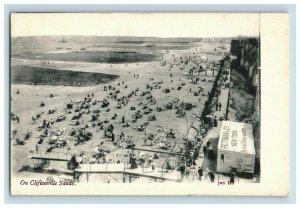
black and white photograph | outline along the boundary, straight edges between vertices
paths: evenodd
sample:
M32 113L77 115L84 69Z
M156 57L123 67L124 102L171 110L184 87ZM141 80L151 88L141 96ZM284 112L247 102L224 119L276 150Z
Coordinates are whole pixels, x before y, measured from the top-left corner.
M260 13L242 14L218 13L202 14L150 13L11 13L10 26L10 176L12 194L27 195L15 187L35 187L38 195L38 188L49 189L55 186L63 190L85 185L85 190L89 187L114 186L119 183L127 185L136 184L146 188L150 184L158 184L162 187L167 187L172 184L186 184L196 187L214 188L224 186L231 188L261 183L261 161L264 155L261 151L261 139L269 139L261 137L261 64L262 60L261 51L261 24Z

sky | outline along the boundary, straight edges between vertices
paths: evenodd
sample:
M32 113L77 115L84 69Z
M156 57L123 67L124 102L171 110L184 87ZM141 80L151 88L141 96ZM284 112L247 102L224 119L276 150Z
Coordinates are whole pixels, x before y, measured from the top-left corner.
M11 13L11 37L25 36L60 35L76 35L83 36L87 35L106 36L128 36L173 37L223 37L250 36L259 36L259 13L168 13Z

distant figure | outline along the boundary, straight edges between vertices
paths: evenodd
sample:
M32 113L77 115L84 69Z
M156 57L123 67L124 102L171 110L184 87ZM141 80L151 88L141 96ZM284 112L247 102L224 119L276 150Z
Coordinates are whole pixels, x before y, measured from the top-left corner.
M203 171L201 167L200 169L199 167L198 172L199 181L201 181L203 175Z
M210 179L211 182L213 183L215 179L215 175L211 172L209 172L208 175Z
M216 116L215 115L214 122L214 127L217 127L218 125L218 121Z
M36 153L40 152L39 151L39 146L40 145L36 144Z
M155 171L155 164L153 160L152 161L151 159L150 164L152 171Z
M137 167L136 159L135 154L133 154L130 159L130 166L131 164L130 168L132 169L136 169Z
M185 166L183 163L180 167L181 178L181 182L183 180L185 173Z
M232 172L231 171L229 184L234 184L235 180L235 174L236 173Z
M214 123L214 119L212 118L210 118L209 126L211 130L211 128L213 128Z
M197 176L199 174L197 173L196 166L194 165L192 165L190 169L191 174L192 178L193 181Z
M111 138L112 138L112 142L116 141L115 140L115 134L113 132Z
M209 160L213 160L214 158L214 151L212 147L212 145L210 145L208 149L208 151L207 156Z
M125 123L125 116L123 116L122 119L122 123Z
M190 167L188 166L186 166L185 171L185 176L188 180L189 182L190 178Z
M204 157L208 156L207 155L208 150L206 145L204 145L203 148Z

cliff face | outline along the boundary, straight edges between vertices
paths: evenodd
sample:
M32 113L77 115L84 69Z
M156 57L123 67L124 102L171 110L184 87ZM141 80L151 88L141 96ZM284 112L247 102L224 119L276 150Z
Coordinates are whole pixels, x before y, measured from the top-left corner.
M246 79L246 84L249 91L253 94L255 98L254 103L254 111L252 119L254 140L255 140L256 158L258 159L256 162L256 172L259 172L260 168L259 162L260 154L260 95L260 72L259 63L260 59L259 58L260 54L259 49L259 38L242 38L240 39L235 39L231 41L231 45L230 54L236 57L236 59L232 61L232 68L244 75Z
M259 76L260 72L259 63L259 58L260 54L259 49L259 38L244 38L242 39L236 39L231 41L231 47L230 51L231 55L235 56L237 57L233 64L236 70L240 72L245 75L248 83L249 90L254 94L255 98L254 112L253 121L254 125L260 125L260 81Z
M259 86L259 40L256 38L245 38L247 39L243 39L233 40L231 42L231 52L230 50L231 55L238 57L236 61L237 67L243 74L245 74L251 87L253 88L254 92L256 91Z

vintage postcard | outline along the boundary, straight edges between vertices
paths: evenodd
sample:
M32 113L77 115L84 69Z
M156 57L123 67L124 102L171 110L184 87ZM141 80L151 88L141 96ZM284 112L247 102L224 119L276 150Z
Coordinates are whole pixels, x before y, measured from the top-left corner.
M289 189L289 15L282 13L267 14L261 13L11 13L10 34L10 139L10 180L11 195L189 195L288 196Z

